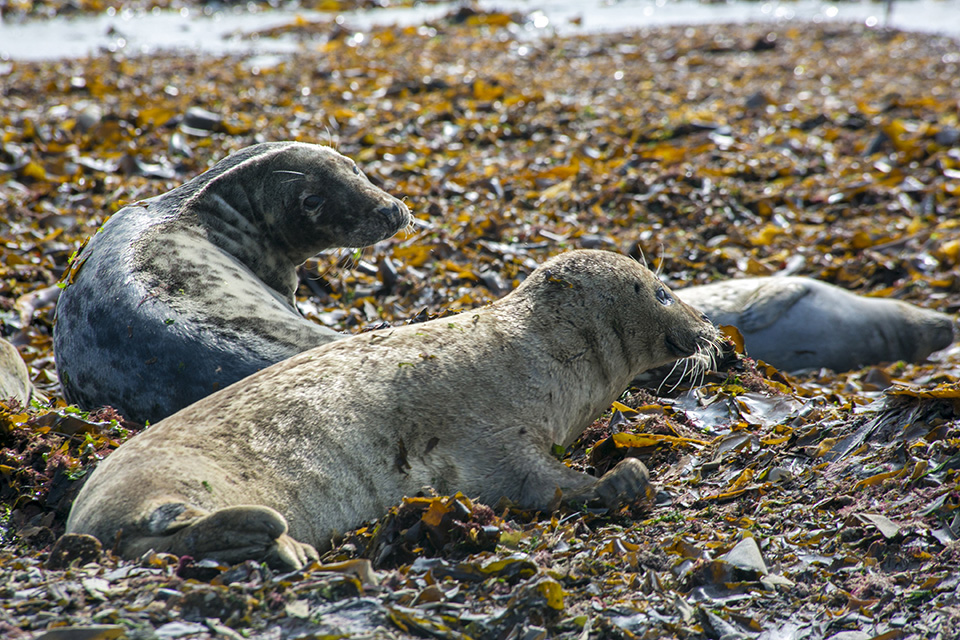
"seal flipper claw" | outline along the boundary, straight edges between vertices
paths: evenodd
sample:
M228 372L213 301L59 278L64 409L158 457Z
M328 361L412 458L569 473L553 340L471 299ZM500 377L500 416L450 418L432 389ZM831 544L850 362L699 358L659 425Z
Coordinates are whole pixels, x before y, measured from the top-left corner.
M598 501L611 510L648 496L652 488L649 479L649 473L645 465L640 461L634 458L625 458L612 469L585 487L565 494L564 501L569 504L580 504Z
M319 560L319 554L313 546L296 540L288 535L284 534L277 538L275 546L267 556L266 561L270 566L300 569L312 562Z
M168 532L179 524L179 528L167 535L145 536L132 539L125 544L124 555L138 555L150 549L199 558L212 558L230 565L247 560L265 561L272 566L285 569L300 569L309 561L320 558L313 546L298 541L287 535L287 523L283 516L272 508L255 505L242 505L223 508L201 516L199 511L188 509L191 513L199 516L184 526L181 518L177 519Z

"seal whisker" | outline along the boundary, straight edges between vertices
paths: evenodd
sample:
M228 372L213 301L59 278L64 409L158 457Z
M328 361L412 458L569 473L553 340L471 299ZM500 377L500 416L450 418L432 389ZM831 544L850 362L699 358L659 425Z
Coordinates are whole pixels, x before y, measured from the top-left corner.
M705 381L706 374L710 365L709 363L712 362L712 356L708 353L704 353L704 347L698 344L698 351L697 355L698 359L698 366L699 380L695 387L702 387Z
M348 269L355 269L359 262L364 248L343 248L338 251L338 265Z
M657 388L657 395L660 394L664 386L676 370L679 365L680 361L678 360L673 363L673 364L669 371L663 379L660 384Z
M648 268L648 264L646 259L645 254L641 246L638 243L637 248L638 249L640 256L641 264L646 268Z
M339 136L331 132L329 125L325 125L324 130L326 135L327 141L327 146L328 146L336 151L339 151L338 146Z
M306 179L306 174L302 172L290 170L275 170L271 173L278 174L285 174L292 175L296 176L301 179Z
M696 382L701 370L699 357L701 356L699 351L700 347L698 344L696 352L688 358L689 372L685 366L684 376L689 380L689 384L692 388L696 386Z
M324 269L320 270L320 265L321 264L317 263L315 269L316 276L316 280L326 279L328 274L329 274L334 270L334 265L328 262L327 262Z
M674 392L681 384L686 376L688 372L688 367L690 363L690 356L677 361L677 364L683 363L683 368L678 379L672 386L669 390L670 393Z
M283 174L295 176L294 177L283 181L279 184L288 184L305 180L306 174L302 172L291 170L274 170L273 173L276 174Z
M409 236L415 233L417 226L427 227L425 223L414 216L410 214L408 223L402 230L405 235ZM407 204L408 197L404 195L398 199L410 210L410 208Z

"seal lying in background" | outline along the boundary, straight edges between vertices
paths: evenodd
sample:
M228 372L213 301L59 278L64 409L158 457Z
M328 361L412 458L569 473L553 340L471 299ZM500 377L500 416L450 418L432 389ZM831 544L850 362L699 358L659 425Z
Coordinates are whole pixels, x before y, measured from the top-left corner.
M13 398L23 407L29 406L31 397L37 395L31 380L28 368L15 346L4 339L0 338L0 401L5 402Z
M390 506L430 485L443 495L458 491L492 504L503 496L529 509L556 507L559 488L568 502L600 501L612 507L646 494L648 483L646 467L636 459L625 459L599 479L572 470L551 456L551 445L568 446L615 400L637 373L686 357L705 368L716 352L718 333L702 314L678 300L650 271L626 256L598 251L573 251L548 261L508 296L485 308L427 322L357 335L294 356L202 400L132 438L99 465L81 491L69 516L67 532L92 534L127 557L137 557L149 549L231 562L254 559L297 568L328 546L332 536L384 515Z
M716 324L737 326L743 336L748 355L786 371L814 368L826 368L843 371L884 362L921 361L934 352L950 345L954 338L953 319L948 315L914 306L898 300L858 296L838 287L805 277L768 277L736 279L678 290L676 294L687 303L702 311Z
M296 267L326 247L364 247L389 237L411 222L407 206L369 182L353 161L325 146L293 142L257 144L234 153L201 175L166 194L125 207L102 227L75 259L58 304L54 340L55 359L65 399L87 409L109 404L128 418L141 422L159 420L216 390L294 354L341 337L338 333L302 318L295 306Z

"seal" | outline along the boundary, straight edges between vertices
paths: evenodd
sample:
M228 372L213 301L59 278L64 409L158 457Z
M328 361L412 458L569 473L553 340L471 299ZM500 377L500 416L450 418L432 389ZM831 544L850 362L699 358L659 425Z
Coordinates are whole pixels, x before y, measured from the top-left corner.
M544 263L514 291L488 307L426 322L352 336L292 357L204 399L131 438L100 464L81 490L68 519L67 532L93 535L128 558L153 550L231 562L263 559L285 567L300 567L339 534L386 513L388 507L430 485L443 495L459 491L493 505L503 497L529 509L551 509L561 502L619 504L647 494L649 476L642 462L628 457L598 479L571 469L552 457L551 445L569 446L619 395L638 372L686 357L707 367L716 351L718 332L700 313L678 300L650 271L627 256L599 251L572 251Z
M55 361L65 399L88 409L110 404L127 418L141 422L160 420L185 406L256 371L308 349L339 338L340 334L303 318L295 306L296 267L320 251L332 247L362 247L385 239L410 223L410 213L403 203L372 184L352 160L325 146L294 142L256 144L230 155L199 176L165 194L123 208L106 222L74 259L58 304L54 338Z
M28 406L32 397L36 396L44 401L46 399L38 395L31 380L28 368L15 346L4 339L0 337L0 402L6 402L10 400L16 400L22 408Z
M954 341L954 322L951 316L892 299L863 297L838 287L806 277L773 277L736 279L681 289L676 292L681 299L702 311L717 324L737 326L743 336L747 355L787 371L824 368L845 371L879 363L901 361L919 362L934 352L949 346Z

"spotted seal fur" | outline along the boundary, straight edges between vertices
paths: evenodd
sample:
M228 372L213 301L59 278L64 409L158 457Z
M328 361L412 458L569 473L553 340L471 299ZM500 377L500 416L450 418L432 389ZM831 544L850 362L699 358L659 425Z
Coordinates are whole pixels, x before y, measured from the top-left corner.
M150 549L229 562L266 559L283 566L298 567L328 546L332 536L383 515L388 507L430 485L443 494L459 491L492 504L505 497L526 508L547 510L558 503L558 490L568 502L598 501L611 506L645 495L649 482L644 464L629 457L598 479L571 469L551 456L551 445L568 446L622 392L637 373L687 357L705 365L716 350L717 330L698 312L680 301L647 269L628 257L601 251L575 251L560 255L533 272L516 290L488 307L422 323L356 335L294 356L202 400L135 436L100 464L81 491L69 517L67 532L92 534L127 557L136 557Z
M109 404L129 419L155 422L220 388L294 354L341 337L334 331L304 319L295 307L296 267L327 247L364 247L393 235L412 220L405 204L373 185L352 160L325 146L294 142L256 144L232 154L201 175L163 195L129 205L110 218L75 259L58 304L54 338L55 359L65 399L87 409Z

